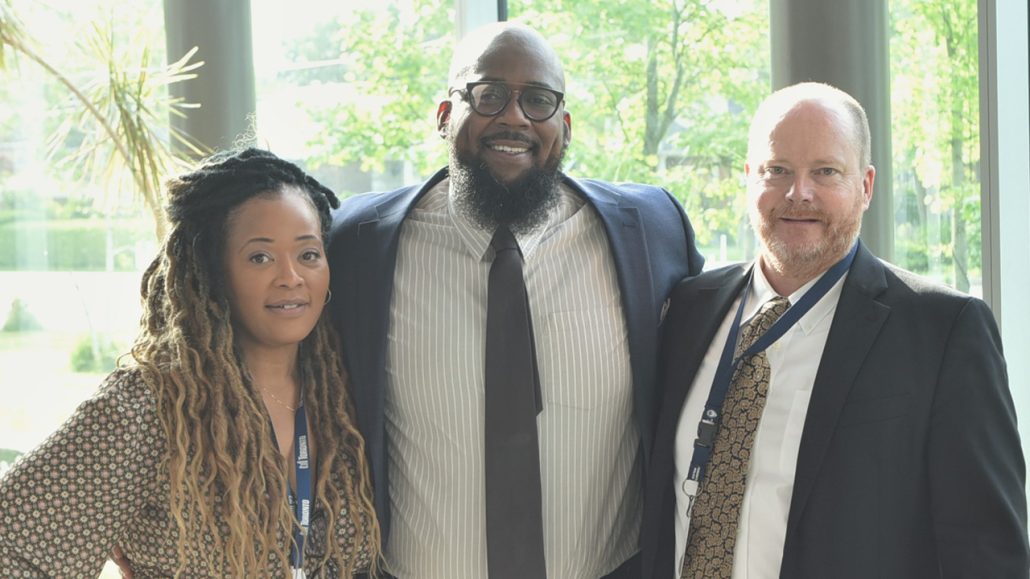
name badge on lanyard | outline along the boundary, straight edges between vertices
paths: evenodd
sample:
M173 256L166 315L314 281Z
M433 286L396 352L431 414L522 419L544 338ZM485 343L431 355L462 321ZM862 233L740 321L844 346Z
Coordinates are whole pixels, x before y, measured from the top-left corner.
M753 278L753 270L744 289L721 355L706 404L699 422L690 466L681 487L687 498L686 517L690 519L692 510L712 454L715 440L721 421L722 407L735 370L742 360L763 351L781 337L817 303L840 280L850 267L857 252L857 241L846 256L832 267L751 346L738 357L733 356L736 346L744 309Z
M304 542L308 533L312 496L312 480L310 468L309 446L305 408L302 401L295 414L295 426L294 430L295 442L294 448L295 458L295 474L297 490L295 495L292 489L288 489L288 500L299 524L294 528L294 538L290 553L290 558L294 579L304 579L303 562Z

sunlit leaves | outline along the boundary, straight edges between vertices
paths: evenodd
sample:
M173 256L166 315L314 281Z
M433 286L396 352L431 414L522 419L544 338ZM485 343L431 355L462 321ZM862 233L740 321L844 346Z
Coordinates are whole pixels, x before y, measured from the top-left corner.
M87 33L76 43L71 38L63 51L85 59L90 75L70 75L61 68L70 64L67 59L43 53L27 31L13 19L11 5L5 0L0 1L0 49L19 53L41 68L60 85L66 96L59 123L49 140L50 155L58 161L56 169L63 165L73 168L71 175L100 183L110 195L126 190L139 197L154 218L156 234L161 238L164 229L161 181L184 167L186 162L170 143L175 143L196 154L204 152L185 135L169 126L169 114L183 114L191 105L168 96L167 85L196 77L195 70L204 63L190 62L195 50L170 65L164 66L154 63L144 42L119 42L113 23L91 22Z
M976 0L891 0L891 11L893 32L891 48L892 68L891 88L893 144L895 175L894 197L899 218L907 223L896 231L896 256L902 265L924 272L941 273L941 280L965 291L970 289L971 277L978 277L980 268L979 167L979 107L977 5Z
M641 181L665 185L688 206L703 242L715 241L721 233L736 242L740 231L741 169L750 112L769 88L768 49L764 1L638 0L524 0L509 2L510 19L531 25L549 38L565 64L567 77L566 106L573 118L573 142L566 160L566 170L574 175L620 181ZM339 56L346 72L339 106L312 106L312 116L326 128L315 138L316 164L342 165L357 162L364 170L381 171L391 161L408 161L423 177L446 162L446 149L436 134L434 118L437 103L445 97L447 69L454 43L451 3L415 0L403 11L396 4L354 11L348 20L338 22Z
M617 181L630 180L661 184L671 190L686 206L703 245L716 249L723 235L735 246L745 245L751 237L740 218L743 204L742 169L750 114L769 89L769 64L765 1L717 2L694 0L657 0L649 3L636 0L527 0L510 4L514 18L540 28L564 58L568 80L568 107L573 117L574 141L566 163L571 173Z
M315 152L312 164L343 165L357 161L363 170L382 172L390 161L408 161L421 175L427 175L446 163L446 151L435 131L435 105L445 98L447 71L454 40L451 4L429 0L415 0L406 12L391 4L384 8L356 10L336 24L340 28L338 53L345 69L349 98L332 107L311 108L313 119L330 129L321 131L311 144Z

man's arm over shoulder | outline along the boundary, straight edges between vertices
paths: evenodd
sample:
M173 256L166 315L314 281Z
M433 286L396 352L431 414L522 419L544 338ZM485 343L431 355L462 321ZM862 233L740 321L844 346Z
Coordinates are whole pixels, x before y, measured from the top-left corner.
M648 238L651 243L649 250L659 260L666 251L681 253L686 265L682 277L690 277L700 274L705 260L696 245L696 236L691 223L681 203L666 189L654 186L633 184L623 185L628 193L637 199L644 218L644 226L648 228Z
M661 285L665 288L664 297L672 286L682 278L697 275L703 269L704 259L697 248L694 230L680 202L666 188L636 183L623 183L615 184L594 179L569 179L575 188L581 188L597 200L605 200L616 203L620 207L635 210L639 214L651 263L657 265L663 272Z
M343 255L346 248L354 245L361 225L372 221L398 219L403 217L420 195L447 177L447 168L440 170L424 183L405 186L391 191L371 192L349 197L343 200L339 208L332 212L332 223L329 238L329 256L331 264L339 261L334 253Z
M933 406L928 453L933 521L943 577L1027 578L1030 567L1027 540L1027 521L1025 487L1025 465L998 331L991 312L981 300L971 298L957 315L948 339Z
M695 276L701 273L705 261L704 258L697 248L696 243L696 237L691 223L683 207L677 199L668 191L663 188L662 190L676 210L675 212L679 219L686 241L686 249L688 256L688 276Z
M330 308L335 317L340 315L340 303L347 299L352 299L357 277L366 273L361 262L363 256L359 243L359 233L364 225L384 218L380 211L407 210L406 205L398 205L409 195L418 191L419 186L409 186L394 191L365 193L344 199L339 208L332 212L332 222L327 243L327 255L332 273L331 288L334 298Z
M371 193L364 193L343 199L339 208L332 211L332 224L330 234L330 239L333 243L338 238L353 233L358 225L376 215L376 206L384 197L385 193L375 192Z

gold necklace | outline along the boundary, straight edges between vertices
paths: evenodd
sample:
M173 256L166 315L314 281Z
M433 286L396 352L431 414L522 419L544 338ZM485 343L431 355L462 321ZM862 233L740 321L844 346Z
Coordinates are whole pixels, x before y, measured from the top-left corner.
M273 401L291 412L296 412L297 408L290 405L284 402L280 399L273 393L269 390L262 388L262 392L269 395Z

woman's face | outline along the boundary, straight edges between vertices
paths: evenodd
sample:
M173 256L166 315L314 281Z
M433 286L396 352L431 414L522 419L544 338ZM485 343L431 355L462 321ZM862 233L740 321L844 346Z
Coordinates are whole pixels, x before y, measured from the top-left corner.
M320 316L328 292L329 272L324 251L318 215L305 193L288 187L283 192L250 199L229 214L224 260L227 280L227 290L234 331L240 348L245 351L295 346L310 333Z

